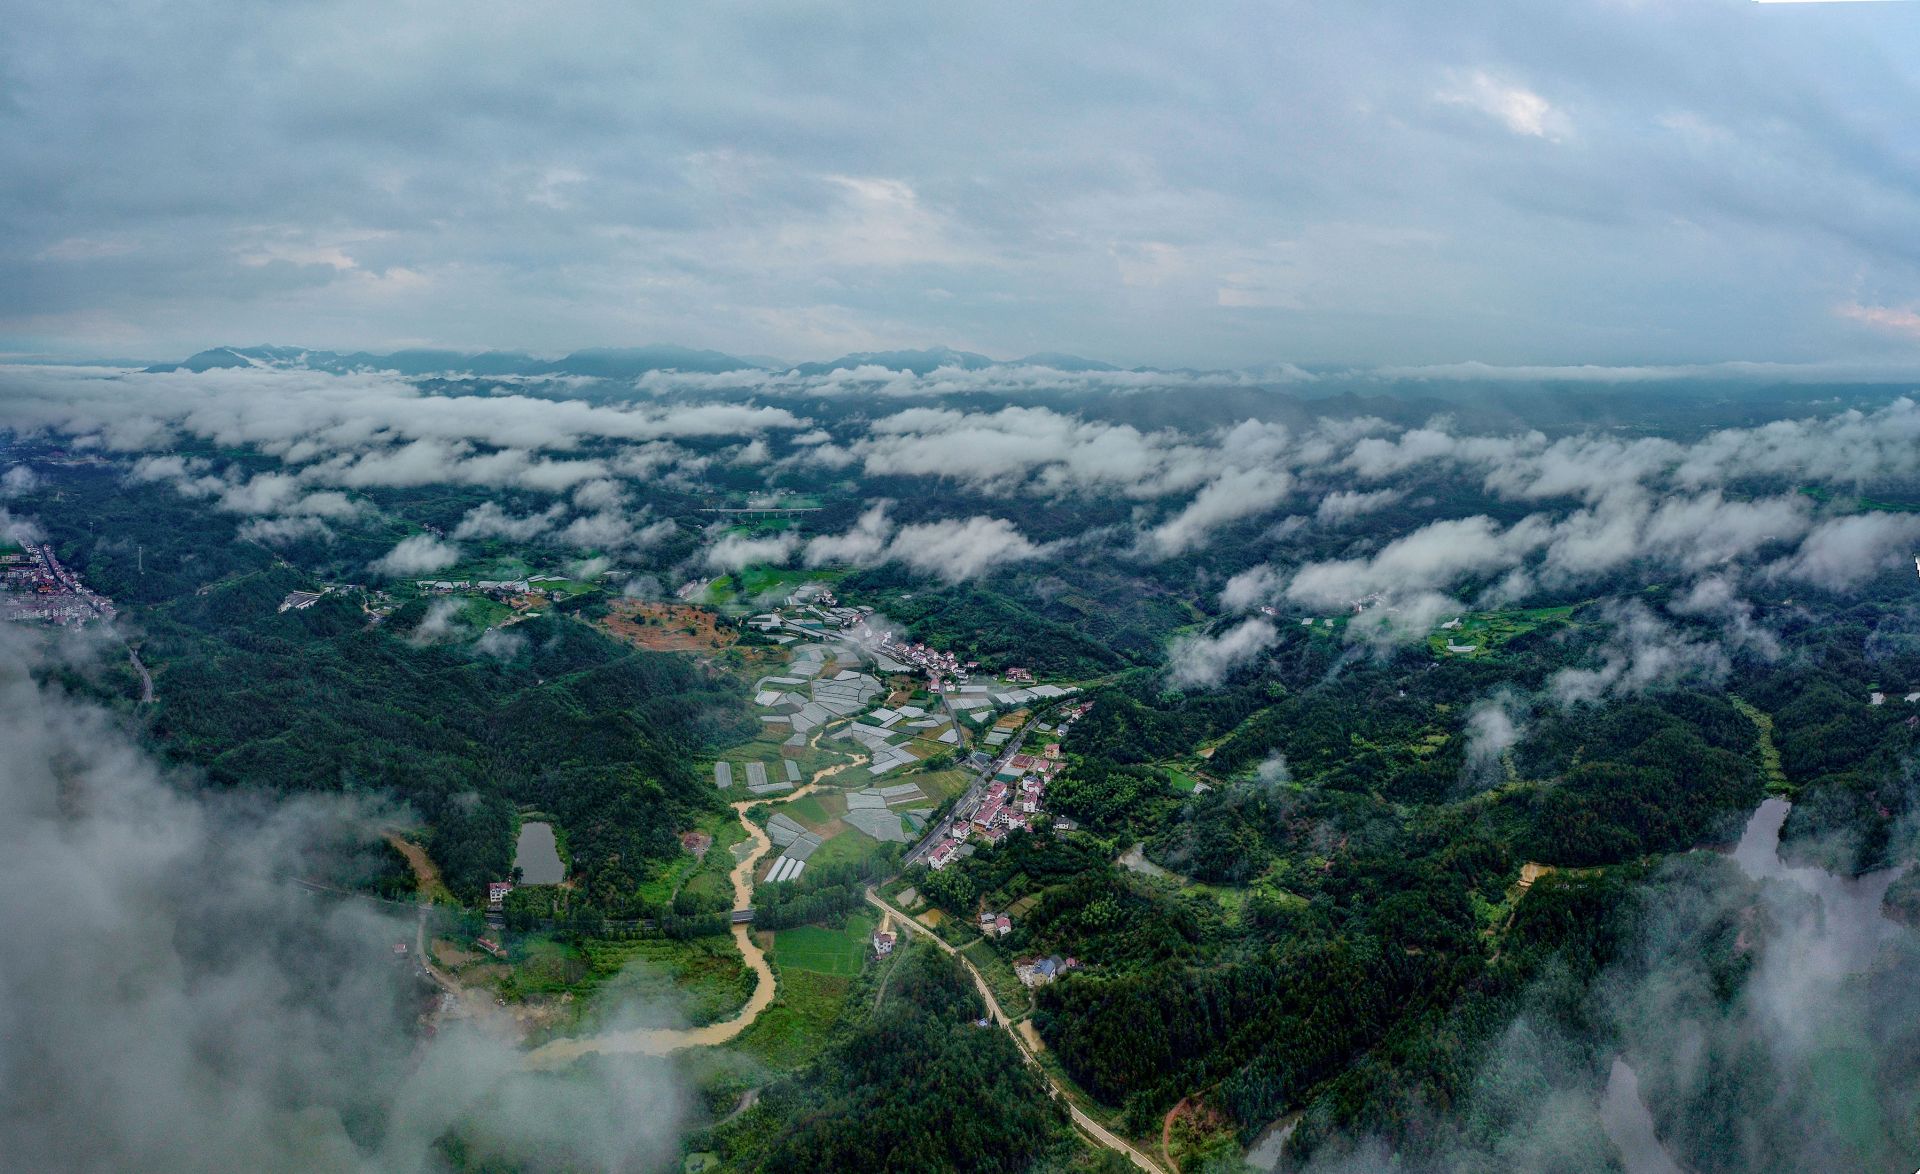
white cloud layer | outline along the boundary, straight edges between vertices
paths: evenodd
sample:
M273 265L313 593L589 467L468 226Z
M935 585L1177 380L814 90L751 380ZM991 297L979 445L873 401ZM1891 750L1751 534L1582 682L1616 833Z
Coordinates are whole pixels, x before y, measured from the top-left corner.
M1233 671L1249 663L1278 642L1278 634L1273 624L1263 619L1248 619L1214 636L1196 635L1178 637L1169 644L1168 653L1171 680L1177 686L1187 688L1209 688L1217 686Z

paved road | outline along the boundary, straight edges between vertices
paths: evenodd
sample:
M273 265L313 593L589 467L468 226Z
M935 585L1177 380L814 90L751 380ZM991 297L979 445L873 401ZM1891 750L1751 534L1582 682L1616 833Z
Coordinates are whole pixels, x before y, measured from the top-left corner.
M1166 1174L1165 1170L1142 1151L1109 1130L1078 1108L1059 1083L1040 1062L1032 1047L1005 1014L984 978L970 960L926 926L881 898L874 889L868 888L865 895L868 902L959 960L971 976L988 1009L993 1022L1010 1034L1024 1058L1048 1084L1054 1095L1068 1106L1072 1120L1082 1131L1099 1144L1128 1158L1136 1167L1151 1174Z
M140 702L145 703L151 703L155 700L153 682L149 671L140 658L137 651L129 644L127 648L128 656L133 667L141 679L141 691Z
M1000 751L988 766L978 774L969 788L954 805L952 812L963 810L983 796L984 790L998 771L1020 751L1029 732L1038 723L1059 709L1063 703L1058 702L1042 710L1036 710L1016 735ZM931 827L923 838L909 850L902 860L902 869L922 862L931 849L950 833L955 818L950 814L938 824Z

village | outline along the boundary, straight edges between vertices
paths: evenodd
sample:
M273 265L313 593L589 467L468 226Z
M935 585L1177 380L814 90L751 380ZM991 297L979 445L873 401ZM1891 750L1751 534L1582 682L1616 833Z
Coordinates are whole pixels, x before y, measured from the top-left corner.
M928 866L937 871L974 850L973 844L998 845L1011 831L1027 829L1034 820L1045 814L1046 787L1065 765L1059 740L1048 742L1040 754L1012 753L979 795L970 795L957 807L945 833L936 840L926 856ZM1066 710L1069 716L1049 730L1036 725L1036 731L1064 738L1074 719L1084 713L1089 703L1081 703Z
M87 587L76 573L62 565L50 544L39 543L0 553L0 618L16 621L29 621L76 628L96 620L111 622L117 613L111 600Z

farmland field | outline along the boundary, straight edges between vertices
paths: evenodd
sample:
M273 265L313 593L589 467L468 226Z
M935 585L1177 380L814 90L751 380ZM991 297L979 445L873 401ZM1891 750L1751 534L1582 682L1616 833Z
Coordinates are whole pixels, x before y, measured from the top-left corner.
M1509 641L1549 624L1568 622L1577 605L1469 613L1459 616L1460 627L1435 632L1428 637L1429 650L1436 656L1482 656L1494 651ZM1471 646L1473 651L1456 653L1449 650L1450 645Z
M847 826L822 844L809 858L809 866L817 869L828 865L864 860L880 849L880 841L853 827Z
M833 976L850 977L858 973L864 964L874 920L866 914L854 914L839 930L807 925L775 933L774 958L784 968L802 969Z

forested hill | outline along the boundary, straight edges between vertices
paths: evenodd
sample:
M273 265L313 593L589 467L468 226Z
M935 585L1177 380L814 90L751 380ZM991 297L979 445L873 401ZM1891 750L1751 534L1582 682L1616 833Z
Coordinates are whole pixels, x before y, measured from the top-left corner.
M858 988L847 1001L849 1012L829 1050L815 1064L768 1089L757 1105L701 1142L717 1148L731 1168L776 1174L839 1170L909 1170L928 1174L1044 1170L1125 1170L1124 1160L1094 1157L1075 1142L1063 1107L1049 1098L1046 1088L1004 1032L975 1026L985 1007L957 963L924 944L914 944L888 967L870 967L862 982L885 984L875 991Z
M558 817L567 829L574 866L595 902L615 912L643 879L645 862L677 851L675 833L716 800L691 770L691 757L705 744L739 729L744 714L737 689L681 658L630 651L582 623L554 616L518 626L527 639L509 661L475 655L464 647L414 646L398 633L370 626L355 604L332 596L306 611L276 612L286 591L305 585L294 571L268 570L237 577L148 613L146 651L160 697L151 735L170 758L202 767L216 785L389 794L411 804L433 828L432 852L457 894L470 898L510 871L514 808L531 805Z
M329 595L308 610L278 611L288 592L317 585L259 545L232 541L230 524L200 503L168 493L126 495L113 472L78 470L39 512L62 558L123 606L123 625L154 675L157 704L143 714L154 748L171 761L201 769L213 786L286 792L341 791L405 802L433 829L430 849L454 892L471 901L511 870L515 809L536 808L559 818L584 896L611 915L635 915L632 896L649 863L678 851L675 833L719 801L691 770L692 755L751 726L739 686L680 657L632 650L584 623L558 615L517 624L505 658L478 654L471 645L408 640L408 613L376 625L349 596Z

